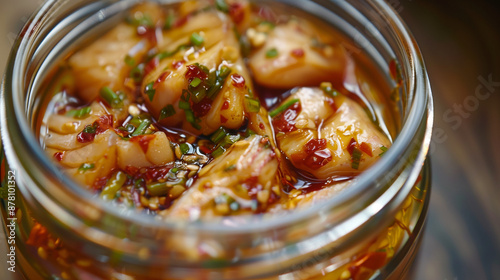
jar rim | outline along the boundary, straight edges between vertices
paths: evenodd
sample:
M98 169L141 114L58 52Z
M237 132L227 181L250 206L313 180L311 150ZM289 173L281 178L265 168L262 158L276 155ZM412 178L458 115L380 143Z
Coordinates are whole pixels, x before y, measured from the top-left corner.
M367 200L381 190L374 183L375 179L390 173L393 168L412 145L416 144L414 138L424 122L425 132L424 139L417 144L422 146L420 152L415 157L414 166L421 166L424 162L430 143L433 119L433 109L431 91L421 53L407 28L393 8L381 0L367 0L383 16L394 33L398 38L400 46L407 54L404 66L409 70L407 80L408 90L413 97L410 101L408 112L398 135L390 148L378 162L358 176L351 186L336 196L304 209L285 215L263 219L252 216L248 217L248 223L238 223L237 227L223 223L215 223L209 220L189 224L189 230L207 233L228 234L235 234L257 232L263 232L304 222L323 213L331 212L343 205L351 203L354 198L363 197ZM25 112L25 105L19 93L15 96L11 96L5 92L10 89L15 93L24 86L22 79L24 73L21 64L28 58L23 58L23 52L31 47L29 37L19 37L16 41L8 62L8 67L2 84L1 119L3 141L6 148L6 155L13 168L21 165L18 158L22 153L21 148L25 150L34 161L40 163L40 170L31 170L35 175L43 177L42 181L59 180L59 184L66 186L69 190L102 212L107 213L131 223L154 229L175 229L179 228L179 223L166 221L158 222L154 217L135 214L131 215L123 215L122 211L103 201L94 199L93 195L64 174L52 163L36 140ZM30 20L23 32L31 32L56 5L59 0L53 0L46 2ZM409 180L415 182L419 172L414 172ZM12 129L17 129L14 142L11 138ZM14 149L18 150L17 155L12 154ZM347 218L339 215L339 220ZM259 219L258 223L253 222L255 218ZM286 0L281 2L294 2ZM52 176L51 180L46 176Z

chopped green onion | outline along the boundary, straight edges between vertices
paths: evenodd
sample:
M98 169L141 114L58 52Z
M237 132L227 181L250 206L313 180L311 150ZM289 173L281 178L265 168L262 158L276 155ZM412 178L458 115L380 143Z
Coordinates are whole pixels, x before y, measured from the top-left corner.
M244 103L246 111L254 113L259 112L260 108L260 102L257 100L247 96L245 96L245 103Z
M273 58L278 56L278 50L275 48L273 48L269 50L266 53L266 57L269 58Z
M87 124L83 130L84 134L85 133L93 134L96 133L97 127L97 125L95 124L90 125L90 123L88 126Z
M136 63L134 58L127 54L125 57L124 61L128 66L133 67L135 64Z
M191 81L190 86L194 88L198 87L202 81L200 78L197 77L195 78Z
M246 134L245 132L245 137L249 137L249 136L257 134L256 133L256 132L250 129L247 129Z
M199 89L197 89L192 92L192 100L196 103L198 103L203 100L206 96L206 89L202 87Z
M156 91L154 88L154 82L151 82L147 84L145 88L145 93L148 97L151 102L153 101Z
M274 110L273 109L270 113L269 111L269 115L273 118L286 110L291 106L296 103L301 101L298 99L291 99L280 106Z
M169 171L174 174L178 172L178 168L176 166L175 168L173 168Z
M170 10L168 15L165 21L164 29L168 30L172 28L174 26L175 22L175 16L172 10Z
M215 133L214 132L210 138L210 139L213 143L218 144L227 134L226 130L222 127L220 127Z
M183 100L179 101L179 108L183 110L189 110L191 107L190 103L185 101L181 101Z
M187 154L191 149L190 145L186 143L183 143L179 145L179 147L181 151L182 154Z
M361 162L362 151L355 147L353 150L352 155L352 162L351 166L353 169L357 169L359 168L360 160Z
M197 119L196 118L194 115L193 111L190 109L186 109L188 110L185 110L186 119L195 129L200 130L201 128L201 126L197 123Z
M272 22L265 20L261 22L260 21L259 25L266 26L267 26L271 29L274 29L275 28L275 24Z
M201 46L204 42L204 38L200 34L195 32L196 33L192 33L190 39L191 43L195 46Z
M145 185L145 180L142 178L138 179L134 181L134 186L135 188L139 188Z
M133 82L139 83L142 81L144 74L144 69L145 65L141 63L142 64L140 64L133 68L132 69L129 76L135 81Z
M119 171L113 175L108 181L102 191L100 195L102 199L107 200L111 200L115 198L117 191L122 187L125 182L127 178L127 175L123 172Z
M195 123L196 119L192 110L188 109L186 110L185 111L187 121L191 123Z
M388 149L387 147L383 146L379 148L381 149L379 150L382 150L382 153L379 154L379 157L384 155L385 153Z
M228 172L236 169L237 166L235 164L231 164L233 165L230 165L223 170L226 172Z
M149 119L144 119L139 125L135 131L131 134L132 137L141 135L145 134L145 133L151 124L153 122Z
M118 109L123 107L123 102L117 94L112 90L108 87L103 87L100 92L100 96L104 99L104 101L114 109Z
M330 82L323 82L322 84L321 82L320 88L327 94L333 97L335 97L339 95L340 93L336 90L335 90Z
M157 196L166 195L168 192L169 188L166 183L155 183L146 185L148 191L151 196Z
M66 111L66 116L74 117L80 119L87 117L91 112L91 107L83 107L85 108L78 109L74 109L67 112Z
M127 23L137 27L140 26L153 27L154 25L152 20L150 16L146 14L144 16L144 14L140 16L128 17L127 19Z
M233 144L237 142L239 139L240 141L241 136L239 134L233 135L228 135L230 134L226 135L224 139L224 143L229 144Z
M175 107L174 109L173 105L170 104L168 105L162 109L160 113L159 120L161 120L165 118L170 117L176 114Z
M226 150L221 146L219 147L214 151L213 151L211 155L215 158L220 157L218 156L222 155Z
M224 65L224 67L223 65L219 71L218 69L218 76L223 79L227 78L231 72L232 71L231 68L228 67Z
M84 163L78 168L78 172L81 173L85 173L87 171L95 168L95 164L91 163Z
M229 11L229 7L225 0L217 0L215 1L216 7L217 9L225 13L228 13Z

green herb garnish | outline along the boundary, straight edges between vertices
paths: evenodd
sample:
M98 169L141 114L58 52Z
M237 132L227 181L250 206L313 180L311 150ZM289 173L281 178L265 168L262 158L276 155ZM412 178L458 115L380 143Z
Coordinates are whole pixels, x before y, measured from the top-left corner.
M153 101L156 91L154 88L154 82L151 82L147 84L145 88L145 93L148 97L151 102Z
M229 11L229 7L226 1L224 0L217 0L215 1L216 7L217 9L225 13L228 13Z
M380 150L382 150L382 153L379 154L379 157L384 155L385 153L388 149L387 147L383 146L382 147L381 145Z
M286 110L291 106L296 103L301 101L298 99L291 99L283 104L277 108L268 113L273 118Z
M91 108L89 107L83 107L85 108L69 110L70 111L66 112L66 116L74 117L75 118L82 119L88 116L91 112Z
M362 151L355 147L353 148L352 157L352 162L351 167L354 169L358 169L361 159L362 155Z
M87 171L95 168L95 164L91 163L84 163L78 168L78 172L81 173L85 173Z
M170 117L176 114L175 107L174 109L173 105L170 104L168 105L162 109L160 113L159 120L161 120L165 118Z
M133 137L145 134L145 133L151 124L153 122L149 119L144 119L135 130L131 135Z
M135 64L136 63L134 58L127 54L125 57L124 61L128 66L133 67Z
M112 90L108 87L103 87L100 92L101 99L102 97L106 103L114 109L119 109L123 107L123 102L121 98Z
M246 111L250 112L255 113L260 111L260 102L257 100L247 96L245 96L245 103L244 103Z
M269 58L273 58L278 56L278 50L275 48L273 48L269 50L266 53L266 57Z
M201 46L204 42L204 38L200 34L195 32L191 34L190 39L191 43L195 46Z
M179 147L181 151L181 152L183 155L188 153L191 149L190 145L186 143L183 143L179 145Z
M166 183L155 183L146 185L148 191L151 196L155 196L166 195L168 192L169 188Z
M322 83L321 83L320 87L326 94L331 96L334 97L338 96L340 93L336 90L335 90L330 82L324 82Z

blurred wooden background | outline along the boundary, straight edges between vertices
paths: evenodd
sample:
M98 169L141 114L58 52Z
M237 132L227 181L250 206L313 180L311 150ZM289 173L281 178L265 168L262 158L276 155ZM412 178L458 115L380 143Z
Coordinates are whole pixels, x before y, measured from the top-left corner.
M414 279L425 280L500 279L500 2L495 0L462 1L444 0L390 0L412 31L423 52L433 89L435 105L435 130L431 153L433 176L431 205L424 240L415 268ZM39 0L0 0L0 71L2 75L12 41L30 13L43 1ZM0 246L0 273L2 279L9 280L5 265L6 249L3 241ZM4 233L0 232L1 241Z

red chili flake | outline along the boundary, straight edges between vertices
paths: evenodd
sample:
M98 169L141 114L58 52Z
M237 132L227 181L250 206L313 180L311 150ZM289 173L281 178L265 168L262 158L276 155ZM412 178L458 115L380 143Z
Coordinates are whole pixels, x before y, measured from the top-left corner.
M263 123L260 123L259 126L260 129L263 130L265 129L265 127Z
M151 141L155 138L155 135L139 135L141 136L136 136L131 138L130 141L133 142L137 142L140 146L144 153L146 153L148 149L149 143Z
M144 69L144 76L148 75L151 72L158 66L160 61L158 56L155 56L147 63Z
M301 110L301 104L300 102L296 102L286 110L275 118L274 120L273 118L273 125L278 132L289 132L294 131L298 128L295 127L295 120L299 114Z
M34 226L32 228L27 241L26 242L27 245L39 247L42 246L47 245L48 240L49 238L49 234L46 228L37 222L36 222Z
M199 118L200 117L206 116L211 109L212 107L212 101L210 98L206 97L204 99L197 103L193 103L191 106L193 110L195 116Z
M227 122L229 120L222 115L220 115L220 120L222 124L223 122L223 124Z
M299 49L295 49L291 51L291 54L293 57L300 58L304 57L305 53L303 49L301 48L297 48Z
M362 142L360 145L360 150L365 153L371 157L373 157L372 149L371 145L365 142Z
M164 82L167 79L171 72L170 71L166 71L161 74L160 74L158 78L155 82L153 86L153 89L156 89L160 83Z
M391 76L394 81L398 82L398 76L397 71L398 73L396 61L395 60L391 60L389 64L389 68Z
M146 181L158 181L158 180L166 177L171 168L172 167L167 166L164 166L160 167L156 167L148 168L146 172L145 173Z
M355 148L359 145L358 144L354 138L351 138L351 139L347 147L347 150L350 154L352 156L354 149Z
M374 271L375 270L379 269L384 266L387 258L387 254L384 252L371 252L366 254L365 254L360 257L359 260L355 261L353 265L352 265L347 269L350 271L352 280L353 279L359 279L358 276L361 267L364 267Z
M307 156L304 160L305 165L311 168L316 169L321 168L332 160L332 155L329 149L321 149L323 150L318 150Z
M183 61L175 61L173 62L172 63L172 67L177 70L182 67L182 64L183 66L185 62Z
M88 143L94 141L95 135L97 134L93 133L89 133L82 131L77 136L77 141L80 143Z
M200 151L205 154L211 154L212 152L212 150L205 146L201 145L202 146L199 146Z
M231 77L233 86L237 87L238 88L243 88L245 85L245 80L241 75L237 74L232 74Z
M57 153L53 153L55 154L53 155L56 160L60 162L61 161L62 161L64 154L64 152L55 152Z
M113 116L111 115L102 115L104 116L100 116L98 120L94 123L98 123L97 124L96 134L100 134L113 127Z
M194 64L187 66L187 70L185 76L188 80L190 84L194 78L200 78L198 79L204 80L208 78L208 75L198 66Z
M233 23L239 24L244 20L245 16L243 5L239 3L234 3L229 6L229 14L232 19L235 22Z
M137 167L133 166L126 166L124 171L129 175L133 176L134 177L138 176L140 171L141 170Z
M187 16L185 16L180 18L174 23L173 27L176 28L177 28L187 23L189 15Z
M308 155L309 155L315 152L316 151L325 149L327 145L327 143L326 139L311 139L311 140L307 142L305 146L306 150L305 150Z
M221 110L227 110L229 108L229 104L230 105L228 100L226 98L225 100L222 107L221 106Z

